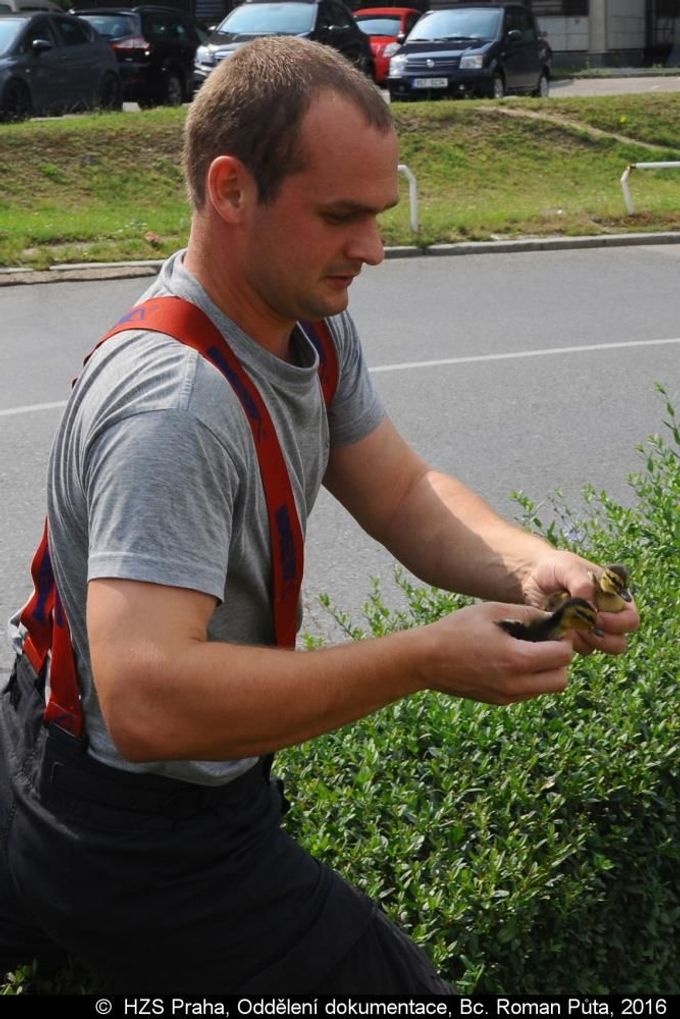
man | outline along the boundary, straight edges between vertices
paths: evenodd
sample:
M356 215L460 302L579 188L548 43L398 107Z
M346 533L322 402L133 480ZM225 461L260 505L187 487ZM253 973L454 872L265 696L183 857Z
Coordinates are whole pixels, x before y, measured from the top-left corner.
M427 627L374 640L303 653L275 646L270 529L256 446L236 390L205 357L167 335L130 328L110 338L87 362L54 443L48 491L50 559L74 646L86 739L41 721L46 695L24 652L3 700L11 788L2 793L10 836L0 866L0 962L6 965L63 949L88 963L118 991L268 993L445 993L450 989L420 952L372 903L295 844L281 829L282 798L268 771L272 752L348 723L413 692L429 688L500 705L564 689L574 648L620 653L638 618L634 608L600 618L604 634L535 644L514 639L495 624L502 617L535 618L552 591L593 598L590 564L506 523L461 483L434 472L400 439L371 385L347 308L349 285L365 264L378 264L384 256L376 217L397 202L397 142L388 109L373 86L328 49L290 38L251 43L214 72L192 107L186 129L185 168L194 212L188 248L168 261L149 293L182 297L209 314L265 400L283 450L302 530L322 481L369 532L426 582L499 601L476 604ZM340 375L327 412L321 397L315 349L300 322L328 320Z

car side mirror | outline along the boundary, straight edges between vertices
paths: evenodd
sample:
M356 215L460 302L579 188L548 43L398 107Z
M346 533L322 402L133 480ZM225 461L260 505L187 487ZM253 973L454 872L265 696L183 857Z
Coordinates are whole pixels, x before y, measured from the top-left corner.
M50 51L53 47L53 43L48 40L39 38L32 41L31 48L32 52L38 56L43 53Z
M407 33L405 31L401 31L397 34L396 39L397 42L400 46L405 41Z
M507 38L509 41L516 42L522 39L522 32L517 29L512 29L507 32Z

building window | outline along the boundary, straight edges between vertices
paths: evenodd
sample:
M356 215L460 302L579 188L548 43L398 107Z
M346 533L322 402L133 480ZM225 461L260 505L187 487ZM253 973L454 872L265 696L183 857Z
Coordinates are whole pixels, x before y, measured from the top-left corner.
M680 17L680 0L656 0L656 4L651 6L656 8L657 17L676 18Z

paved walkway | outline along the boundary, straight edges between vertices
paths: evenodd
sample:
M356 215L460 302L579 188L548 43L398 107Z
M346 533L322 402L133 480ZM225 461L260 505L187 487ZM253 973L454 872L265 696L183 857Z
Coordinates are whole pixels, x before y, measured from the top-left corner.
M663 92L680 92L680 72L677 76L646 76L631 74L613 78L597 78L569 79L561 81L555 81L551 83L551 94L554 98L565 97L579 97L603 95L615 95L635 93Z

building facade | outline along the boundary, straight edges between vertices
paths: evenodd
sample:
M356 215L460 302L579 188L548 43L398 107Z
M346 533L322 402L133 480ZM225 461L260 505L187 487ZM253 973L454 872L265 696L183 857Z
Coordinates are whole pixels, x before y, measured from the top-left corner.
M636 67L653 65L680 66L680 0L525 0L536 16L542 29L546 32L558 66L629 66Z

